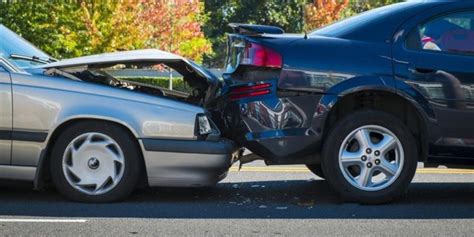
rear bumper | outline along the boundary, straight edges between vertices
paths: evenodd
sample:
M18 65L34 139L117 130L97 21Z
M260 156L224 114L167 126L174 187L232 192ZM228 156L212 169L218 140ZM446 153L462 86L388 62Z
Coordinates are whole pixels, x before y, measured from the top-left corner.
M214 185L221 180L226 177L229 168L236 159L239 152L239 148L232 141L224 139L217 141L197 141L150 139L139 139L140 143L142 147L149 184L151 186L188 187L210 186Z
M276 164L316 164L321 162L319 156L322 146L322 133L324 129L324 122L326 114L317 113L316 109L322 95L305 95L297 96L279 97L275 94L270 98L261 98L245 99L234 101L230 101L226 104L225 115L223 116L226 121L220 123L228 126L221 130L240 145L250 150L254 153L264 158L267 163Z

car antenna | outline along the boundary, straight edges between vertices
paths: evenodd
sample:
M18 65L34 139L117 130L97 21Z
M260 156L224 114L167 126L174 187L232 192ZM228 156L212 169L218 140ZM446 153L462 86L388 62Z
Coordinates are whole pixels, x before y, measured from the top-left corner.
M308 39L307 31L305 29L304 32L304 39Z

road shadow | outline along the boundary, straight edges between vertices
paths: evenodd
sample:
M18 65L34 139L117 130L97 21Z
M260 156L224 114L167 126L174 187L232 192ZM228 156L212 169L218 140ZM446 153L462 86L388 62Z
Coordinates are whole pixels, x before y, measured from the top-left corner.
M383 205L361 205L342 202L323 180L294 180L290 181L267 181L257 182L223 183L211 188L193 188L189 189L167 188L154 188L138 192L123 202L108 204L85 204L66 201L54 190L44 191L32 191L30 185L0 184L2 191L0 195L0 215L13 216L59 217L74 217L95 218L106 217L129 218L188 218L192 219L221 218L251 219L253 218L292 219L459 219L474 218L474 183L413 183L410 187L409 192L406 196L394 203Z

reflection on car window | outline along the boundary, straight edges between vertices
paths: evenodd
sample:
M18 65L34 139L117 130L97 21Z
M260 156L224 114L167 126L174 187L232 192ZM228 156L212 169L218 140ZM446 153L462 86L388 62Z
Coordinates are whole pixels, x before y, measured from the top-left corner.
M4 67L0 65L0 72L7 72L5 68Z
M474 55L474 12L461 12L437 18L426 23L420 26L419 30L422 49L427 50Z

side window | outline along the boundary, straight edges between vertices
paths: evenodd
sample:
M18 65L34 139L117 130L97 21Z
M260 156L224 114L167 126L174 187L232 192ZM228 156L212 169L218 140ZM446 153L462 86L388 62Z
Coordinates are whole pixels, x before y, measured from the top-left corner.
M4 67L0 65L0 72L7 72L5 68Z
M460 12L436 18L429 21L419 26L407 39L407 47L414 49L419 49L431 51L436 51L459 54L474 55L474 11L469 11L465 12Z

